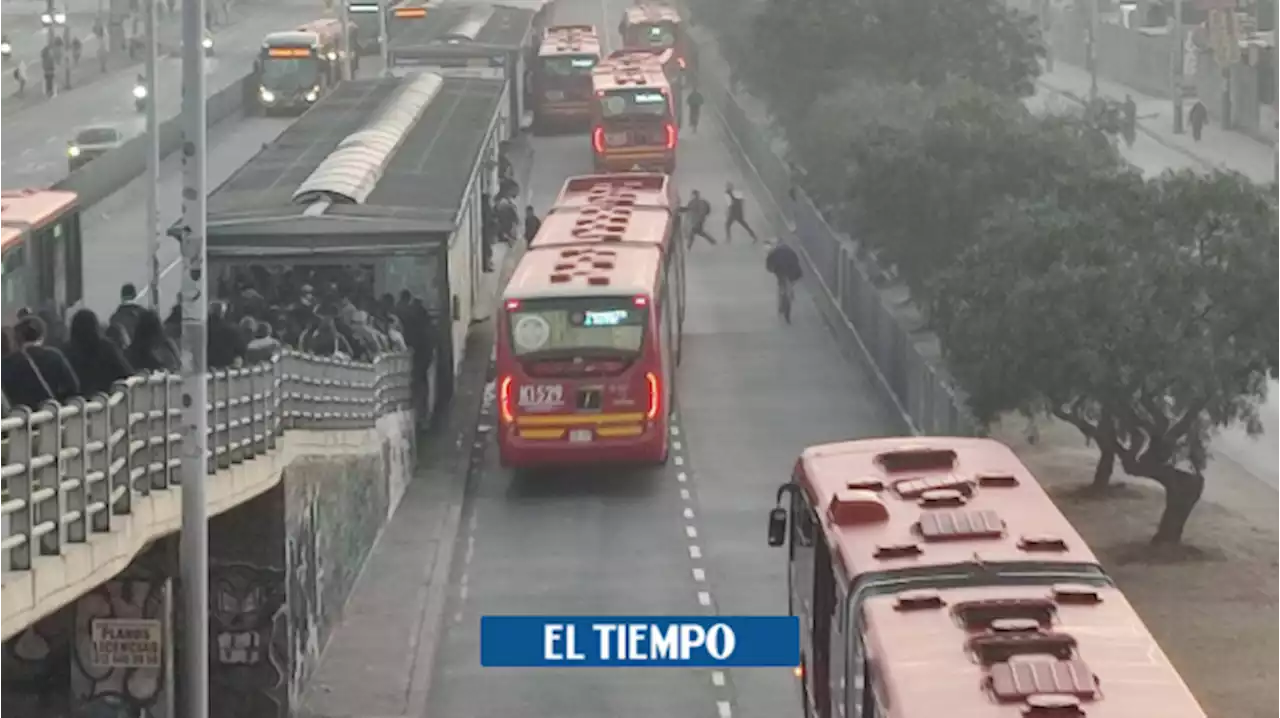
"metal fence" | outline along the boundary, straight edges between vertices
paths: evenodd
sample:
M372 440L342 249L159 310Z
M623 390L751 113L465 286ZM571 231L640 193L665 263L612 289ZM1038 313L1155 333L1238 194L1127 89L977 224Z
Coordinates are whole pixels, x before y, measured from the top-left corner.
M699 86L706 99L719 111L733 140L729 146L752 166L771 197L771 201L793 232L811 273L817 277L825 296L815 298L826 315L834 315L837 332L843 327L877 377L885 391L906 416L915 431L929 435L971 435L979 433L977 425L965 408L962 395L943 373L921 355L910 332L892 315L870 275L877 273L867 259L859 258L855 242L833 230L801 188L795 184L789 165L777 152L765 126L751 117L729 90L711 55L711 43L707 41L699 67Z
M34 556L57 556L65 543L84 543L90 535L113 531L113 517L130 515L136 498L180 484L182 400L182 378L158 372L118 382L111 394L74 400L62 405L51 402L34 411L20 407L2 420L5 451L3 466L3 553L5 570L29 570ZM274 450L279 437L288 429L335 430L370 428L381 415L409 407L412 402L411 357L408 353L384 354L369 364L286 351L272 360L252 367L211 372L208 380L209 475Z

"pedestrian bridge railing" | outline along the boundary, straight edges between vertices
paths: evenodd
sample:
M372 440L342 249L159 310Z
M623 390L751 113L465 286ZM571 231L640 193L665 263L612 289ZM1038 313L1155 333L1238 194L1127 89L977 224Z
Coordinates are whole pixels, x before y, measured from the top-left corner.
M83 544L96 534L111 533L130 514L137 498L181 484L182 379L172 373L133 376L116 384L112 392L62 404L50 403L35 410L20 408L2 419L4 443L2 512L4 573L30 571L35 557L60 555L67 544ZM380 415L408 408L412 402L411 356L406 353L385 354L368 363L284 351L268 362L245 368L215 371L208 374L208 475L252 460L273 450L282 434L289 429L349 430L373 427Z

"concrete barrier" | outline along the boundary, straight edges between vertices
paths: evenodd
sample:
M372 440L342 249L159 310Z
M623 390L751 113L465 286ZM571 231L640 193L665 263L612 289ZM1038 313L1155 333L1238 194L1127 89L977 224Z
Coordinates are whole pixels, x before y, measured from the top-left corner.
M109 196L146 172L147 136L143 134L131 139L120 147L84 165L54 185L55 189L75 192L80 198L82 207L93 205ZM207 125L212 126L240 112L246 105L246 99L252 92L252 75L247 74L208 96L207 101ZM162 159L180 148L182 138L180 114L160 122L160 154Z
M801 189L793 183L789 164L780 154L766 124L750 116L730 90L720 63L715 61L715 42L698 29L694 31L702 48L698 84L710 106L720 115L729 138L730 151L748 168L763 191L761 207L778 226L792 229L789 239L807 262L810 285L816 285L815 300L842 347L874 376L885 400L896 408L912 432L930 435L974 435L982 431L965 407L964 395L952 382L941 362L937 339L926 328L902 288L881 286L883 273L859 253L857 242L833 229Z

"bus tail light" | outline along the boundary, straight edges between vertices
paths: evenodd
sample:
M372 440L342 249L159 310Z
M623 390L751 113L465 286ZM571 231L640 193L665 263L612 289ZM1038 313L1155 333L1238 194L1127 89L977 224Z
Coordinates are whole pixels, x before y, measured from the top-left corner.
M635 306L640 307L644 307L648 306L648 297L644 295L638 295L633 298L633 302Z
M595 153L602 154L605 152L605 133L603 127L597 127L593 128L592 137L592 146Z
M505 309L508 311L515 311L519 309L520 305L520 299L509 299L505 301Z
M512 390L513 377L510 375L506 375L501 378L499 386L499 406L503 423L510 424L514 422L514 415L511 388Z
M676 148L677 140L677 131L675 125L668 122L665 126L665 149L669 150L673 150Z
M648 407L646 416L648 420L652 421L657 417L660 406L660 384L658 379L654 373L650 372L645 375L648 393Z

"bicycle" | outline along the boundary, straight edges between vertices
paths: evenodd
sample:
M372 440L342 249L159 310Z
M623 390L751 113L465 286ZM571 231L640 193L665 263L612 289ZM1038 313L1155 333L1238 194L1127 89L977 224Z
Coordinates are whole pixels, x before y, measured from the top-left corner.
M794 282L790 280L778 277L777 281L778 291L778 309L779 315L783 317L787 324L791 324L791 311L794 298Z

